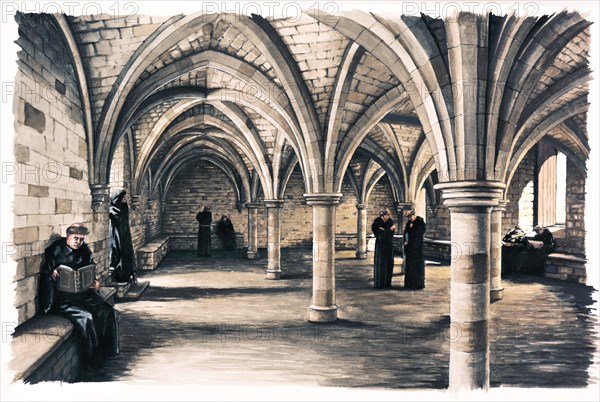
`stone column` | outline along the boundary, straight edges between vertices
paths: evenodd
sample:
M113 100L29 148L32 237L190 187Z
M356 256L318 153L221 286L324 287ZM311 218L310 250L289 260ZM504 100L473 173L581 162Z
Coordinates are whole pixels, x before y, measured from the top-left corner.
M356 259L367 259L367 204L356 204L357 210L357 242Z
M109 188L107 184L90 184L91 195L92 201L91 207L94 212L98 212L101 205L107 203L109 198L109 193L108 195Z
M281 274L280 259L280 213L284 200L264 200L264 204L267 208L267 242L268 260L266 274L266 279L280 279Z
M248 211L248 238L247 259L253 259L257 258L258 254L258 209L260 205L259 203L246 203L246 207Z
M414 207L413 203L409 202L395 202L394 205L396 212L398 221L397 219L396 225L401 231L404 227L403 223L405 223L404 220L404 215L405 211L412 209Z
M444 204L451 212L452 261L451 266L451 306L449 388L454 390L482 388L489 389L489 372L490 366L488 329L489 325L490 299L490 271L491 211L501 197L504 183L492 181L462 181L437 184L435 188L443 191Z
M501 284L502 247L502 240L503 236L502 229L502 217L508 203L508 200L500 200L497 206L492 207L491 216L491 235L490 258L490 301L492 302L503 299L503 288Z
M308 309L308 320L314 322L331 322L337 320L337 307L335 299L335 253L336 207L343 194L304 194L307 204L312 206L313 210L313 289L312 302Z

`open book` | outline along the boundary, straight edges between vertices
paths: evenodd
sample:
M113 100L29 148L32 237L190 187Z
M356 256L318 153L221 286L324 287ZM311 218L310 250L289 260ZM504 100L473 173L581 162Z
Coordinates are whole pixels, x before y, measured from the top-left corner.
M544 244L542 241L530 240L527 242L535 249L542 249L544 245Z
M57 269L59 276L57 283L58 290L70 293L80 293L88 289L88 287L95 282L95 264L91 264L75 270L65 265L60 265Z

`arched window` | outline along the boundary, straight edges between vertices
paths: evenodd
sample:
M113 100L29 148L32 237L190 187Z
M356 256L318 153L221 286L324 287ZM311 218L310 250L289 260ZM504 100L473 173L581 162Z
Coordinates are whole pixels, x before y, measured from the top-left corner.
M538 148L537 203L537 224L544 226L564 225L565 221L566 201L566 156L551 146L542 142Z
M564 226L566 221L566 195L567 173L567 159L565 154L558 152L557 154L556 169L557 171L556 176L557 180L556 191L556 215L555 224Z
M534 183L531 179L523 189L520 196L518 203L518 223L520 227L526 231L530 230L534 224Z

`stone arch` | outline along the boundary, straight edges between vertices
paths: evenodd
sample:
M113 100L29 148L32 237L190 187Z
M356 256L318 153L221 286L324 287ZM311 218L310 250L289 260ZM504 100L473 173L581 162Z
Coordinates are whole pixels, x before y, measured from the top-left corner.
M247 151L247 155L253 162L255 169L259 171L263 187L266 193L270 193L272 179L268 164L265 159L266 155L266 151L259 136L254 127L248 127L243 120L238 111L220 102L214 102L213 105L218 109L226 112L231 111L230 117L237 127L233 127L226 123L220 120L210 116L205 116L201 118L191 119L187 119L186 123L181 123L169 129L175 132L189 128L194 124L209 124L220 129L225 132L230 134L232 139L237 140L239 147ZM164 130L177 116L195 105L205 102L201 99L186 99L178 102L170 109L178 109L178 112L168 113L169 116L156 124L149 135L141 146L140 157L136 166L136 177L142 177L147 168L153 154L153 150L161 137L163 136Z
M228 167L227 161L222 159L221 155L214 153L207 153L205 149L204 151L194 152L182 156L180 160L178 160L176 164L172 165L164 181L164 197L168 192L170 186L177 175L181 170L191 163L201 160L205 160L213 164L223 171L231 181L235 189L237 202L241 203L249 200L249 193L247 192L245 182L241 189L233 170Z
M169 166L180 156L178 155L197 148L213 150L216 155L220 151L226 156L226 160L234 167L242 179L246 189L245 194L250 195L250 174L242 159L237 153L234 148L229 145L226 141L221 138L215 138L215 132L206 132L204 136L199 137L195 136L190 138L184 138L172 147L156 170L156 182L160 181L165 172L169 170Z
M523 113L533 94L536 84L553 61L563 48L580 33L589 26L590 22L583 20L578 13L569 13L564 11L547 18L539 19L531 34L521 45L519 55L512 63L510 73L507 77L506 86L509 89L504 91L498 117L501 135L497 140L496 175L501 181L506 175L506 161L512 157L515 137L521 137L516 128L522 128L518 120L531 118ZM557 87L549 88L547 95L543 95L542 99L560 96L560 93L565 93L572 89L577 79L572 82L568 80L557 83ZM566 25L565 19L573 20ZM541 105L534 103L535 107L539 109ZM551 104L545 99L544 104Z
M115 128L121 113L123 105L130 92L130 87L134 85L140 76L154 59L155 56L164 52L195 29L204 24L215 21L220 15L205 15L198 13L190 16L175 18L165 23L152 34L147 39L133 55L114 84L102 111L98 129L99 135L98 141L100 145L96 159L100 164L107 159L110 150L111 134ZM262 29L256 29L257 25L246 17L241 17L237 28L246 35L271 63L276 71L279 78L284 84L291 83L297 84L297 78L292 74L286 60L277 49L273 49L267 41L268 37ZM305 97L297 95L290 90L291 104L300 123L302 133L308 137L311 141L303 141L302 144L312 144L307 147L307 153L311 156L306 160L313 161L317 160L314 154L319 152L313 148L318 146L318 131L315 126L314 107Z
M386 174L385 170L382 168L380 168L372 175L367 183L364 192L364 199L363 203L368 205L368 201L372 192L376 185Z
M401 177L397 173L398 164L388 152L381 151L375 142L371 141L366 137L359 150L367 155L371 159L376 162L385 170L388 175L394 196L395 201L400 201L404 199L406 194L406 183L403 182Z
M551 130L566 120L574 116L585 112L589 109L589 105L584 98L580 98L565 105L559 110L549 115L536 125L528 130L525 141L513 152L506 174L506 183L510 183L515 172L521 161L528 151L544 137ZM573 137L573 140L577 141L579 140Z
M251 150L249 145L245 142L243 137L238 135L235 128L214 117L208 116L195 116L184 120L176 125L170 130L174 133L169 136L169 138L184 135L194 135L187 141L196 140L204 135L201 130L196 131L197 126L201 124L211 128L212 139L221 143L223 147L230 147L230 157L237 159L239 156L236 151L227 144L229 142L236 145L250 160L256 171L257 164L259 164ZM139 177L143 177L145 172L148 168L151 161L160 149L160 146L154 148L148 156L148 163L145 170L142 170ZM179 141L170 151L164 159L163 163L170 160L170 155L175 155L172 151L176 150L183 141ZM267 180L258 173L260 179Z
M95 173L94 155L95 147L92 114L92 109L90 99L90 93L87 80L86 73L82 58L75 38L69 24L67 17L63 14L52 14L51 17L54 18L59 28L69 52L77 80L77 84L81 103L87 147L88 176L91 184Z
M426 133L435 148L436 161L439 171L446 172L450 163L455 163L453 153L448 151L453 149L453 142L450 132L450 117L443 97L422 96L420 89L426 88L433 93L439 85L436 70L428 57L428 54L435 58L437 47L430 47L426 50L424 46L414 44L429 43L432 39L426 27L422 32L428 32L417 39L403 20L395 21L396 30L402 32L397 36L386 26L375 17L366 13L356 11L340 16L321 15L317 12L309 13L313 18L350 38L387 65L397 77L406 91ZM398 99L401 95L397 86L378 99L355 124L356 129L350 130L345 137L336 157L337 161L336 177L340 177L347 167L351 156L368 131L399 103ZM340 184L339 178L335 185L339 192ZM409 42L413 44L409 48L402 44Z

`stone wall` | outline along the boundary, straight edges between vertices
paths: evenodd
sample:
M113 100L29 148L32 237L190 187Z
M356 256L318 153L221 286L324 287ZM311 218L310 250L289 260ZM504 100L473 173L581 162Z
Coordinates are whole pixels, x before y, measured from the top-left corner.
M426 230L425 237L430 239L439 240L451 240L450 215L450 210L441 204L434 215L430 209L427 209Z
M566 199L566 220L565 237L557 239L557 248L560 252L565 253L573 254L585 259L585 237L586 231L584 218L585 212L585 194L586 177L576 166L573 162L567 159L567 176Z
M530 225L535 224L534 219L535 202L534 191L536 180L536 162L537 154L536 147L533 147L526 155L521 162L516 171L509 186L507 193L506 198L509 201L503 214L502 223L502 233L506 233L510 229L521 222L531 222ZM532 230L532 227L522 227L526 232ZM519 202L521 199L521 209L519 209ZM529 182L533 183L528 186Z
M305 201L303 195L306 193L303 178L300 167L298 165L293 172L288 182L284 196L285 201L281 211L281 247L300 246L312 247L312 207L308 206ZM266 246L259 243L259 247L266 247Z
M70 63L69 50L64 43L61 33L51 17L45 15L19 14L16 18L19 25L19 37L16 43L23 49L17 53L19 69L15 81L17 92L14 97L13 109L15 116L14 180L15 186L13 239L16 252L13 256L17 262L15 307L18 311L18 322L22 323L36 314L37 275L39 270L44 249L48 244L51 236L64 236L66 228L73 222L85 222L91 231L87 241L93 251L101 276L107 273L107 244L108 223L106 206L101 207L97 214L92 211L87 169L87 146L80 101L73 67Z
M203 206L210 206L213 214L213 227L223 214L229 215L236 231L247 233L247 212L245 208L240 214L236 207L236 200L233 185L227 175L215 165L205 161L200 161L181 171L173 181L166 196L163 218L163 233L168 234L198 234L198 223L195 216ZM266 214L259 213L259 220L266 219Z
M373 189L368 200L366 200L367 204L367 234L371 233L371 225L374 219L376 219L382 207L388 208L397 226L405 220L403 218L398 216L395 210L393 197L391 189L391 185L388 179L387 175L384 175L378 182ZM402 230L402 227L398 227L397 232Z
M197 234L198 225L195 216L201 206L210 205L213 212L213 223L217 222L221 214L227 214L232 220L236 231L243 233L245 245L247 247L247 208L240 213L236 209L236 201L231 182L227 176L216 166L203 160L187 168L175 178L167 194L163 219L163 234ZM291 175L283 198L285 202L281 210L281 247L312 247L312 208L304 200L305 189L301 171L298 166ZM344 181L342 190L344 195L340 201L336 214L336 231L341 235L338 246L346 249L351 243L356 246L357 217L356 206L357 200L352 187L348 181ZM373 190L369 202L368 225L377 216L380 206L386 206L393 212L393 201L387 177L383 177ZM262 205L258 210L258 248L266 248L266 208Z

